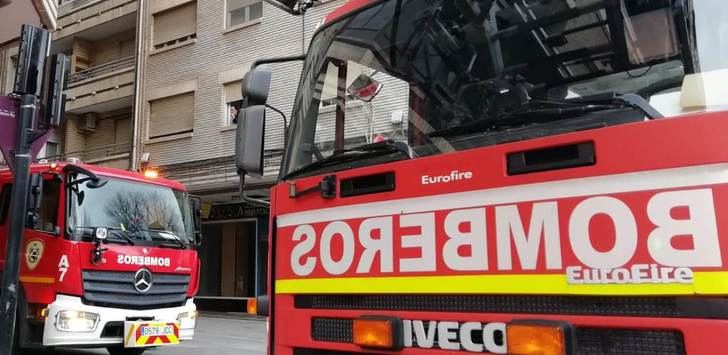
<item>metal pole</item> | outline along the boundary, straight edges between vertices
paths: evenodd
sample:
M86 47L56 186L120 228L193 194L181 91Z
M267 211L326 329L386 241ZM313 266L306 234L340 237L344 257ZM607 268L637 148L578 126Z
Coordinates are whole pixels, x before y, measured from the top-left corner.
M29 186L30 164L31 160L30 151L29 135L36 108L36 96L27 94L22 96L18 120L18 136L16 149L14 153L14 180L9 215L10 222L6 250L5 266L2 276L0 303L0 355L12 355L19 285L20 247L26 222L27 196Z

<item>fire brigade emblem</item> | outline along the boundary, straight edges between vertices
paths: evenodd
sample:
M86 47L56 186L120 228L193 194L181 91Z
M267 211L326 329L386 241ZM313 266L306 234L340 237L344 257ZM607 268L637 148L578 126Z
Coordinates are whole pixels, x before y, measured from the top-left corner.
M43 255L44 249L44 241L37 239L33 239L28 242L26 246L25 254L26 264L31 271L37 266L41 259Z

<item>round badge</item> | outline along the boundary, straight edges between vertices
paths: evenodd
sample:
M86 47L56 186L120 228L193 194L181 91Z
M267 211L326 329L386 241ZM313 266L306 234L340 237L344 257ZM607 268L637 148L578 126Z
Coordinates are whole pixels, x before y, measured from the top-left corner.
M32 270L37 266L41 259L43 255L44 249L44 244L42 240L38 239L33 239L28 242L26 246L25 255L26 263L29 269Z

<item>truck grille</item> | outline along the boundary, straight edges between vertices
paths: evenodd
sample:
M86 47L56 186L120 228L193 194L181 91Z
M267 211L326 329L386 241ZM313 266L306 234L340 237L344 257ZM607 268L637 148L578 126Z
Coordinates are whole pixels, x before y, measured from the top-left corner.
M728 299L687 297L565 296L530 295L296 295L295 300L295 307L301 309L368 310L383 311L445 312L478 313L555 314L575 315L653 317L696 318L728 319Z
M584 327L576 327L576 334L577 354L582 355L649 355L653 354L670 355L685 355L684 339L681 333L676 331L596 328ZM353 319L329 318L313 318L311 335L314 340L324 342L351 343L353 338L352 330L353 324ZM293 354L300 355L346 355L350 353L308 349L297 349Z
M82 271L84 295L84 303L92 305L119 308L148 309L183 306L186 300L190 279L190 275L168 274L154 274L151 288L147 292L141 293L134 288L134 272Z

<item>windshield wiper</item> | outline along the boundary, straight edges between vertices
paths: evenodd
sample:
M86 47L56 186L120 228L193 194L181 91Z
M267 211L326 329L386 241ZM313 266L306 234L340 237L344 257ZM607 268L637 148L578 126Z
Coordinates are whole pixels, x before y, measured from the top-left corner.
M541 101L535 100L528 103L521 109L495 118L491 117L477 120L461 125L428 133L428 137L446 137L468 133L473 130L483 129L487 131L495 131L521 125L554 121L562 119L581 116L593 112L623 108L629 108L642 111L650 119L664 118L659 112L640 96L633 94L626 94L606 93L558 101Z
M175 242L175 244L179 245L181 249L187 249L187 245L174 233L173 232L161 229L148 229L147 232L154 232L159 234L162 235L162 234L171 236ZM160 243L164 243L167 241L163 241ZM162 245L167 245L165 244L159 244Z
M104 228L108 230L117 233L110 233L116 238L112 239L106 239L106 242L112 242L121 243L129 245L136 245L132 238L124 234L125 230L119 228L107 227L97 227L79 226L74 227L86 231L90 231L89 235L90 234L93 238L93 231L97 228ZM84 236L88 233L84 232ZM120 239L115 237L122 237Z
M111 239L107 239L107 241L120 241L124 240L127 244L131 245L135 245L136 244L131 237L130 237L126 235L124 230L117 228L106 228L117 233L113 233L112 235L116 237L121 237L122 239Z
M399 153L405 155L410 159L410 153L408 148L402 146L404 144L389 140L336 151L333 155L324 158L311 163L292 172L283 177L284 180L303 174L309 173L325 167L351 162L394 153Z

